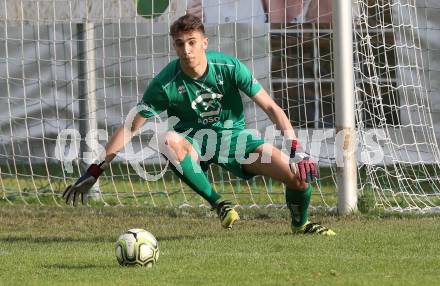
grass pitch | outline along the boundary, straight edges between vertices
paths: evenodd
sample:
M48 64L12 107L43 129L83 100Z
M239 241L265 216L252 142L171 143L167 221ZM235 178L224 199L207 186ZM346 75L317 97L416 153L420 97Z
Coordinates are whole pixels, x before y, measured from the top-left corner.
M289 232L287 210L239 210L243 219L230 231L222 229L217 218L207 209L185 209L163 208L152 209L125 207L94 208L62 208L51 206L3 206L0 210L0 285L7 285L254 285L434 285L438 282L440 263L440 246L438 239L440 229L438 216L352 216L343 218L314 214L311 219L323 222L337 232L337 237L293 236ZM161 254L157 265L151 269L122 267L117 264L114 254L114 243L119 235L126 230L135 227L146 228L158 237Z

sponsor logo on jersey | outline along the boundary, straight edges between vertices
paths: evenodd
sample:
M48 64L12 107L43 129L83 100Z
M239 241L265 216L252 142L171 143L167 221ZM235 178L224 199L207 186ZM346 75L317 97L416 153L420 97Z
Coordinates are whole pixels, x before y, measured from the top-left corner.
M223 96L222 94L214 93L204 93L198 95L192 102L191 106L193 110L195 110L199 116L198 123L205 124L216 122L220 120L220 116L219 115L221 111L222 107L220 101Z

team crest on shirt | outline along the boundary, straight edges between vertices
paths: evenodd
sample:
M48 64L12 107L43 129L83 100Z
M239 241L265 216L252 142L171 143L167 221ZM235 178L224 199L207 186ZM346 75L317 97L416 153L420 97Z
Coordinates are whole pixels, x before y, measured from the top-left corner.
M186 92L186 90L184 85L180 85L178 88L178 92L181 94L187 93Z
M214 93L204 93L199 95L192 101L191 105L192 109L196 111L196 113L201 117L198 119L198 123L205 124L216 122L220 120L220 116L219 115L221 111L222 107L220 101L223 96L222 94Z

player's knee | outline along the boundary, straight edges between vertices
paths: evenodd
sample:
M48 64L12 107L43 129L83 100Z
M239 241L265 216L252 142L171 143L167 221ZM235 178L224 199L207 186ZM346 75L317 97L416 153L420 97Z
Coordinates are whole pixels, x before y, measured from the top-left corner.
M182 161L187 154L190 153L190 143L184 138L180 135L173 131L169 131L162 135L162 144L160 144L161 151L169 160L172 155L178 161Z

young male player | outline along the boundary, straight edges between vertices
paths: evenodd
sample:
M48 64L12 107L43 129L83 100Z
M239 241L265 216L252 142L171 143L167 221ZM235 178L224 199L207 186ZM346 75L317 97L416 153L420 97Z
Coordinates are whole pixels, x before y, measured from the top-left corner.
M291 225L293 233L306 234L335 235L333 231L321 225L308 221L308 208L312 191L311 182L317 174L315 163L302 153L296 152L299 145L289 119L281 109L254 78L248 68L236 58L217 52L207 52L208 42L201 19L187 13L172 24L170 31L178 58L167 65L150 83L144 94L142 101L138 105L138 112L129 128L122 126L113 134L105 148L106 152L105 160L98 165L93 163L81 178L72 186L67 187L63 194L66 203L73 201L74 206L79 198L85 203L88 191L111 161L149 117L166 110L169 117L176 116L180 121L162 137L161 152L170 160L172 168L179 177L195 191L210 203L217 212L223 227L229 228L240 218L231 203L221 198L213 189L204 172L211 162L217 164L241 178L248 179L256 175L267 176L286 184L286 202L291 214ZM290 158L275 147L252 135L245 127L243 105L239 90L245 93L266 113L276 126L290 142ZM199 160L203 149L205 153L210 149L213 156L207 161ZM257 156L255 161L247 164L238 158L245 158L253 154ZM216 135L207 140L204 134L209 132ZM290 161L297 162L290 165Z

